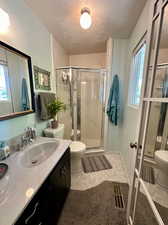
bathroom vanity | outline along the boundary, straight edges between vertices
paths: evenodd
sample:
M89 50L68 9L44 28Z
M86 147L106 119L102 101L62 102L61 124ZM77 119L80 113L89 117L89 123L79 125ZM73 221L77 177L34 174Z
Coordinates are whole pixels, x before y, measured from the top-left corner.
M70 146L71 141L51 138L38 137L33 143L26 146L24 150L15 153L2 162L8 165L8 170L5 176L0 181L0 225L56 225L59 217L71 184L70 151L69 144Z
M71 179L70 178L70 149L68 148L58 163L53 169L40 188L28 205L18 220L15 224L16 225L54 225L56 224L58 219L65 200L67 195L70 188Z

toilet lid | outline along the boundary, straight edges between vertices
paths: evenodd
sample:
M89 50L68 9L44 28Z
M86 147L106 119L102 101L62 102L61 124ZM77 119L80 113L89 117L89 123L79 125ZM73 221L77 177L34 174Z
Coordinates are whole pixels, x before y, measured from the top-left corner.
M159 150L155 152L155 156L156 156L164 161L168 162L168 151L164 150Z
M76 141L73 141L70 145L71 151L74 152L82 151L86 149L86 145L84 143Z

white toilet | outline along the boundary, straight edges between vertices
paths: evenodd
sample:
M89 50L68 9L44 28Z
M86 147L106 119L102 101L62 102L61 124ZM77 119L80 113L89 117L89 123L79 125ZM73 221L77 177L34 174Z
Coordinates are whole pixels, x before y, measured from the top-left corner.
M159 185L165 188L168 188L168 151L162 150L160 150L155 152L155 160L157 164L158 168L157 180L156 180Z
M73 141L70 146L71 152L71 172L74 173L78 173L82 171L81 159L86 149L86 145L84 143L77 141Z
M73 141L70 146L71 154L71 171L72 173L76 173L81 172L82 168L81 161L81 159L86 149L86 145L84 143L77 141ZM59 124L58 128L55 129L47 128L44 130L44 133L46 137L51 137L56 138L63 139L64 133L64 124Z

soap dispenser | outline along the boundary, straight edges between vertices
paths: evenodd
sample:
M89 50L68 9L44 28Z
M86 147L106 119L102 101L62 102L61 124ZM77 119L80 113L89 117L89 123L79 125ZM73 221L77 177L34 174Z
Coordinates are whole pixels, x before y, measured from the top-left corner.
M0 160L3 160L7 158L10 154L10 149L8 145L3 141L1 142L0 143Z

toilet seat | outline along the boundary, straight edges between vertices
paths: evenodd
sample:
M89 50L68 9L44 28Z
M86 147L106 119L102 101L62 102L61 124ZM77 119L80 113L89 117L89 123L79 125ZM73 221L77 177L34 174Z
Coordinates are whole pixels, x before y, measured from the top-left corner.
M168 188L168 151L164 150L159 150L155 152L155 160L157 164L158 169L157 167L158 172L156 180L159 185L165 188Z
M73 153L77 152L75 153L82 152L86 149L86 145L84 143L77 141L73 141L70 145L71 152Z
M155 159L158 164L159 167L166 171L168 171L168 151L164 150L159 150L155 152Z

